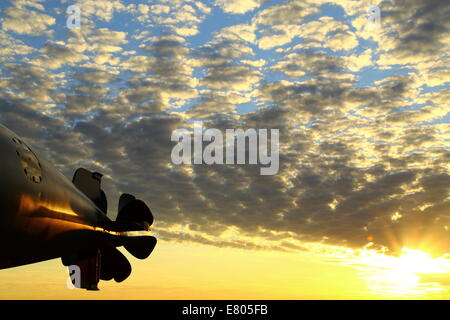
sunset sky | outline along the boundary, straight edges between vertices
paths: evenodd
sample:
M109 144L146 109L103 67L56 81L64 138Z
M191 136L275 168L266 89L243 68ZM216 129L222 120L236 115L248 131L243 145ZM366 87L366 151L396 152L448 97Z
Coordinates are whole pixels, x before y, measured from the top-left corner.
M99 293L71 290L66 287L67 272L59 259L0 271L0 299L79 299L321 299L450 298L450 88L450 5L441 0L345 0L339 1L301 0L166 0L144 1L108 0L1 0L0 5L0 122L25 139L39 155L49 160L70 179L79 166L105 174L102 181L109 203L109 217L116 218L118 197L125 191L148 203L156 219L152 229L159 241L153 255L145 261L130 258L134 273L122 284L101 281ZM174 165L171 161L171 131L181 128L192 128L194 121L203 121L203 128L280 129L279 173L262 177L259 165ZM81 28L68 29L66 8L76 4L81 10ZM378 5L381 15L380 26L368 19L368 8Z

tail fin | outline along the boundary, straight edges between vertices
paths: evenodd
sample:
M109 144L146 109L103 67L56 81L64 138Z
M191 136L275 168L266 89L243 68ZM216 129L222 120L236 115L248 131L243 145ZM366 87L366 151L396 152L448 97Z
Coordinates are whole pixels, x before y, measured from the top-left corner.
M104 192L101 188L101 182L102 174L96 172L92 172L83 168L78 168L74 174L72 181L77 188L82 192L90 199L94 202L94 204L106 214L107 212L107 200L106 196Z

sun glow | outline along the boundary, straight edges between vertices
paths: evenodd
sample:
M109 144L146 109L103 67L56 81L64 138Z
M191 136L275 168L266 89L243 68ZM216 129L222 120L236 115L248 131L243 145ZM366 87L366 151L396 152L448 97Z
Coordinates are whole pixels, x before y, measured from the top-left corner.
M363 276L367 281L369 290L382 294L386 293L403 296L420 295L446 290L446 288L439 283L439 279L446 278L450 273L450 261L446 255L438 258L434 258L428 253L418 250L403 248L399 257L389 256L368 250L362 253L357 262ZM434 281L424 281L425 276L429 276L433 276Z
M446 273L450 271L449 266L449 260L442 258L432 258L430 254L423 252L419 250L413 250L404 248L401 255L398 260L396 264L396 269L400 271L418 274L425 273Z

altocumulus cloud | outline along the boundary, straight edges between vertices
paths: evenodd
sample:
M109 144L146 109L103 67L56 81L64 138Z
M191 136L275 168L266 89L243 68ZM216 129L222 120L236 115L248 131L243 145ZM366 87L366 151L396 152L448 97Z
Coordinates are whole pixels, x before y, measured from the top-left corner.
M26 138L41 154L45 154L69 177L79 165L105 173L104 185L111 204L115 204L121 192L130 192L149 202L156 216L155 230L162 239L250 249L295 251L305 249L306 244L317 243L360 248L368 245L396 252L404 246L432 248L436 253L450 253L449 232L450 225L449 124L449 6L443 1L376 1L382 12L382 27L376 30L365 29L367 9L358 1L230 1L160 0L153 3L120 1L78 1L82 14L81 29L68 30L65 26L65 8L73 2L63 1L53 8L47 2L10 0L0 4L0 121ZM171 132L178 128L191 128L194 120L204 120L204 128L280 128L280 169L276 176L260 176L258 166L248 165L176 166L171 163Z

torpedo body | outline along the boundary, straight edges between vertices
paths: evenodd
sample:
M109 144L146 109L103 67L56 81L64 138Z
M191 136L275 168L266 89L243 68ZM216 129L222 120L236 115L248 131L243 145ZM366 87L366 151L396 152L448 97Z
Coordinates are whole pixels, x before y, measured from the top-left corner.
M65 266L77 266L80 274L74 280L76 287L92 290L98 289L97 285L100 280L109 280L114 278L117 282L123 281L131 272L131 266L125 256L116 247L123 246L136 257L143 259L149 256L156 244L156 239L151 235L150 226L153 222L153 215L145 203L128 194L124 194L120 197L118 216L114 222L107 215L107 203L105 194L101 188L101 174L80 168L75 173L72 181L69 180L44 159L36 154L22 138L0 124L0 242L2 246L0 253L0 269L8 268L61 257Z

